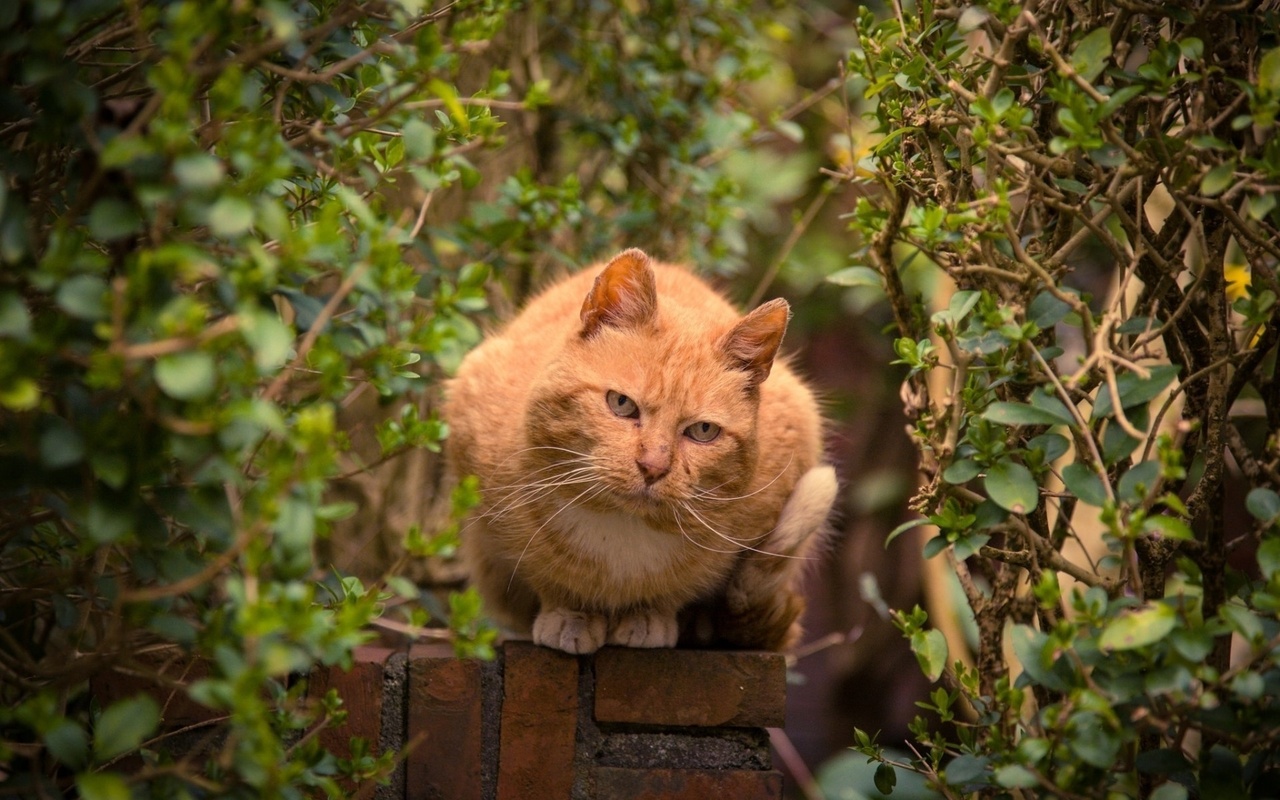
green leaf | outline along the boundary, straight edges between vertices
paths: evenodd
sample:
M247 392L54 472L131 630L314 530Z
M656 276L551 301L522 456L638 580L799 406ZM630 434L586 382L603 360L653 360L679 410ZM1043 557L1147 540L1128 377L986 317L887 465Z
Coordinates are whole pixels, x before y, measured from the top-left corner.
M960 785L972 783L981 780L988 770L988 758L964 754L958 756L948 763L944 771L944 778L949 785Z
M1021 788L1026 789L1035 787L1039 785L1039 781L1033 772L1018 764L1010 764L997 769L994 774L994 779L999 786L1006 788Z
M912 529L929 523L928 518L916 518L900 524L891 531L887 536L883 545L887 548L891 542L903 533Z
M1255 613L1242 605L1232 602L1221 605L1218 613L1227 624L1244 638L1247 643L1254 644L1262 640L1264 636L1264 630L1261 622Z
M1098 714L1089 712L1072 715L1068 726L1067 741L1073 752L1089 765L1102 769L1113 768L1122 743L1118 734L1110 729Z
M2 292L0 296L0 338L8 338L24 341L30 338L31 330L31 316L25 304L20 296L13 292Z
M30 378L23 378L15 381L10 386L0 387L0 405L15 411L23 411L32 409L40 403L40 392L38 384Z
M976 477L980 471L980 466L974 461L970 459L960 459L949 465L943 473L943 480L952 485L961 485Z
M878 289L882 288L881 277L877 271L868 267L860 266L853 266L838 271L828 276L826 281L840 286L849 287L870 286Z
M97 544L108 544L119 540L127 535L134 526L134 517L129 508L119 499L101 495L90 504L85 515L85 530L90 540Z
M97 321L105 318L107 314L107 284L101 277L94 275L78 275L65 281L59 286L55 299L60 308L72 317L89 321Z
M981 417L995 423L1009 426L1028 425L1046 425L1069 424L1073 421L1071 416L1060 402L1061 414L1053 410L1020 403L998 401L990 404Z
M1276 522L1280 515L1280 496L1274 490L1264 487L1256 487L1250 491L1246 498L1246 508L1253 517L1268 526Z
M948 309L934 313L931 318L934 323L958 325L978 303L982 297L981 292L970 290L962 290L954 293L950 299Z
M1062 476L1065 487L1083 503L1096 507L1101 507L1107 502L1107 495L1104 484L1100 476L1092 469L1082 463L1077 462L1066 466L1062 471Z
M220 160L207 153L196 153L176 159L173 166L173 174L179 184L186 189L196 191L216 188L225 177L225 168Z
M465 109L460 102L458 93L455 87L437 78L433 78L428 83L428 88L442 100L449 112L450 116L464 134L468 134L470 130L470 121Z
M1258 70L1258 87L1266 93L1280 93L1280 48L1275 48L1266 52L1260 60Z
M216 389L217 373L216 367L212 354L200 351L190 351L164 356L158 359L155 368L155 378L161 389L171 397L181 400L198 400L208 396Z
M232 237L248 231L254 222L254 207L245 199L229 195L223 195L209 207L207 222L211 233L220 237Z
M1193 663L1200 663L1212 652L1214 645L1213 637L1202 628L1177 628L1169 635L1169 641L1177 652L1187 661Z
M1134 335L1141 334L1159 327L1162 323L1158 318L1154 318L1143 316L1135 316L1129 318L1116 327L1116 332L1125 335Z
M1024 514L1032 512L1038 504L1039 495L1038 486L1029 470L1024 466L1005 458L989 468L984 480L984 486L991 499L1007 510L1015 513Z
M1034 437L1027 442L1027 450L1038 451L1042 454L1043 463L1053 463L1070 449L1070 443L1065 436L1055 433L1049 432Z
M1107 624L1099 638L1099 647L1105 651L1128 650L1149 645L1161 640L1173 630L1177 622L1177 615L1173 607L1162 603L1154 603L1140 610L1126 612L1113 619Z
M1276 206L1277 200L1275 194L1267 193L1268 194L1256 195L1249 197L1246 203L1248 215L1256 221L1261 221L1267 217Z
M68 719L64 719L57 723L44 734L44 740L50 754L64 765L73 769L79 769L87 764L89 753L88 737L83 727Z
M240 330L253 350L255 366L260 373L272 371L284 365L291 351L294 341L293 331L274 313L258 309L253 309L239 314Z
M1237 164L1236 160L1232 158L1208 171L1201 181L1200 192L1207 197L1213 197L1220 194L1230 187L1234 180L1234 174Z
M1033 391L1028 395L1028 400L1031 405L1039 410L1053 415L1063 424L1071 426L1076 425L1076 420L1070 409L1051 391L1046 388Z
M1186 787L1175 781L1169 780L1154 789L1148 797L1151 800L1187 800L1188 796L1188 791Z
M1071 306L1050 292L1046 290L1039 293L1027 307L1026 318L1042 330L1047 330L1063 320L1071 311Z
M985 545L990 541L991 536L981 533L970 533L970 534L959 537L954 544L954 552L957 559L962 561L970 557L979 551Z
M1185 521L1177 517L1159 514L1145 518L1143 525L1143 532L1147 534L1158 534L1165 538L1180 540L1190 540L1194 538L1193 532Z
M911 636L911 649L915 654L922 670L930 681L936 681L942 674L947 663L948 651L946 640L942 633L935 629L917 631Z
M922 550L922 555L926 560L932 558L944 551L950 544L945 535L937 535L926 542Z
M1149 377L1145 379L1132 372L1126 372L1117 377L1116 384L1122 406L1127 409L1149 402L1161 393L1178 375L1180 366L1166 364L1153 366L1148 369ZM1099 387L1091 417L1095 421L1114 414L1114 409L1109 388L1105 384Z
M1022 666L1026 676L1036 683L1056 691L1067 691L1070 687L1063 675L1056 667L1057 655L1053 652L1047 635L1025 624L1017 623L1009 631L1009 638L1015 655Z
M122 200L112 197L107 197L96 202L90 211L88 221L90 233L94 238L106 241L112 241L122 239L137 233L142 229L142 220L134 209Z
M1119 479L1117 490L1117 499L1121 502L1137 505L1141 503L1150 495L1160 476L1161 467L1158 461L1149 460L1133 466Z
M1103 117L1109 117L1131 100L1147 90L1145 86L1137 85L1122 88L1113 93L1103 104L1100 109L1100 115Z
M107 708L98 719L94 731L94 756L100 763L136 748L157 729L160 719L160 710L155 700L146 695L139 695L134 698L120 701Z
M873 781L877 791L884 795L890 795L896 786L897 780L896 770L890 764L882 763L877 766L875 771Z
M67 467L83 461L85 453L84 441L72 426L61 418L55 418L41 433L39 444L40 461L45 468L53 470Z
M414 159L424 159L429 158L435 154L436 131L433 127L418 119L414 118L407 121L402 129L402 135L407 153Z
M1092 31L1077 43L1071 57L1071 64L1074 70L1086 81L1092 83L1101 73L1105 69L1107 59L1112 55L1112 46L1109 29L1103 27Z
M127 784L121 776L115 773L84 773L77 776L75 781L81 800L130 800L131 794Z
M1257 551L1257 559L1263 578L1269 581L1280 571L1280 538L1271 537L1263 540Z

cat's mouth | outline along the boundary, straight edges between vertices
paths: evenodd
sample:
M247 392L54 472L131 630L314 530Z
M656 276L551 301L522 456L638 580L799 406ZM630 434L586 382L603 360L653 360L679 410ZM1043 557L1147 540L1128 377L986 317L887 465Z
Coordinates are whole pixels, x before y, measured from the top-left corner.
M644 486L637 488L630 487L615 489L606 493L619 510L642 517L648 517L663 514L670 506L670 501L661 494L652 486Z

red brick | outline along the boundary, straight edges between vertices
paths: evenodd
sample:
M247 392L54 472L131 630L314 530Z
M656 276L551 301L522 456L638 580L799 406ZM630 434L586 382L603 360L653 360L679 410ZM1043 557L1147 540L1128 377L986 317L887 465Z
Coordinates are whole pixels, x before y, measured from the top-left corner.
M171 731L225 717L225 712L209 708L191 699L186 690L191 684L210 675L208 662L188 657L155 654L138 656L138 660L143 663L142 671L153 671L158 677L109 671L91 676L90 692L103 708L119 700L132 697L141 693L150 695L161 706L162 728Z
M731 798L735 800L781 800L783 793L782 774L776 771L671 769L643 769L608 767L600 767L595 770L596 784L596 797L600 800L708 800L712 798Z
M598 653L595 660L596 688L594 711L596 721L662 725L701 726L779 727L783 724L785 700L785 660L779 653L656 649L606 648Z
M379 754L381 746L381 728L386 662L396 651L385 647L364 646L354 649L352 669L345 671L335 667L319 667L312 672L308 685L308 696L317 699L323 697L329 689L336 689L343 702L342 708L349 715L344 725L323 729L319 735L320 742L326 749L341 757L350 757L349 741L351 737L361 737L369 742L371 753Z
M412 800L480 800L482 791L482 715L481 670L479 662L455 657L451 647L440 645L415 645L409 651L409 706L407 717L409 754L406 763L406 799Z
M500 756L497 792L498 800L568 800L574 783L574 757L578 710L578 662L575 657L527 643L513 642L505 645L504 687L500 734Z

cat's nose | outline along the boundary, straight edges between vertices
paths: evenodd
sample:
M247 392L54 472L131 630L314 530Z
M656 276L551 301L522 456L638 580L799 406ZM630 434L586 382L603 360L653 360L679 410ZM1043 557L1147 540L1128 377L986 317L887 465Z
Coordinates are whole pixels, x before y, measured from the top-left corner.
M658 453L651 454L647 453L635 462L647 484L652 484L668 474L670 467L670 457L664 454Z

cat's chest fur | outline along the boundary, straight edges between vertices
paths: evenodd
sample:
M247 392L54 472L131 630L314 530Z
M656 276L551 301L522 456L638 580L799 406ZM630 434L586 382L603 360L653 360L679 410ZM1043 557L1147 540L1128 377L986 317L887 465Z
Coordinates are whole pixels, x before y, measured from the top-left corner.
M603 513L571 505L563 511L558 522L563 544L577 556L597 563L615 579L623 581L649 580L660 575L669 574L678 563L685 544L683 537L652 528L639 518L619 513Z

